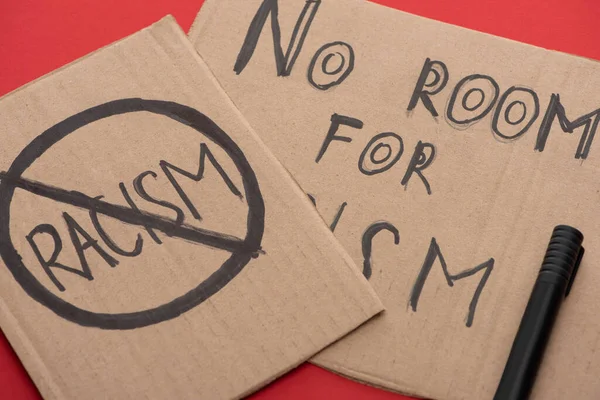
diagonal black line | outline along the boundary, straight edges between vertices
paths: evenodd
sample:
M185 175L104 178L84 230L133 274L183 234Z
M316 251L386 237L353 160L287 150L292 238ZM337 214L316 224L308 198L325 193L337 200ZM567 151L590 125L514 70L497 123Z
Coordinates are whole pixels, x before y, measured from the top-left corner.
M161 231L172 237L181 238L212 247L232 252L255 251L251 249L245 249L243 240L234 236L194 227L184 224L177 224L173 221L163 216L143 211L136 211L130 208L110 203L90 197L80 192L67 190L47 185L36 181L11 177L5 172L0 172L0 179L8 184L40 196L87 210L93 209L98 213L114 218L131 225L143 226Z

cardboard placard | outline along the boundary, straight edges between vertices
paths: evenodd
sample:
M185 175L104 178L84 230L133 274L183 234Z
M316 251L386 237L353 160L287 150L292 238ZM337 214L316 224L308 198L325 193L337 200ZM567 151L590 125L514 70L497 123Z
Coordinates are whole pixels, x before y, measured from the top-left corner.
M383 309L374 293L305 196L236 110L173 19L168 18L0 99L2 137L0 195L0 254L5 265L0 271L0 324L45 399L227 399L245 396L315 354Z
M600 66L594 62L439 23L363 1L340 1L210 0L203 5L190 33L192 42L238 108L304 190L314 198L317 208L385 303L386 313L315 357L314 362L345 375L382 387L428 398L477 400L492 398L554 225L561 223L574 225L584 233L586 253L571 293L562 308L533 393L533 399L596 398L600 395L600 358L595 355L600 346L600 321L595 314L600 300L600 272L594 266L600 258L600 232L596 209L600 197L596 182L600 167L600 152L593 141L600 119Z

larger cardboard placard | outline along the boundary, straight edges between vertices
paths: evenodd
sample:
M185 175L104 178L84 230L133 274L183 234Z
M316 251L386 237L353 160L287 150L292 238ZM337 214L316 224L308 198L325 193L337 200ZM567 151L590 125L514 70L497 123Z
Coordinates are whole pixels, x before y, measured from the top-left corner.
M314 362L350 377L390 389L434 399L486 399L492 397L554 225L561 223L572 224L583 231L587 250L572 292L563 306L532 397L545 400L566 398L593 399L600 397L600 356L600 321L598 317L600 272L595 266L600 260L600 221L598 217L600 152L594 139L600 116L600 66L594 62L541 49L421 18L363 1L305 0L209 0L204 4L189 35L193 43L239 109L314 202L318 210L384 301L386 313L315 357Z
M254 391L324 348L383 309L374 293L305 196L240 115L171 17L93 54L0 99L0 125L2 134L0 193L0 253L4 264L0 270L0 323L45 399L235 399Z

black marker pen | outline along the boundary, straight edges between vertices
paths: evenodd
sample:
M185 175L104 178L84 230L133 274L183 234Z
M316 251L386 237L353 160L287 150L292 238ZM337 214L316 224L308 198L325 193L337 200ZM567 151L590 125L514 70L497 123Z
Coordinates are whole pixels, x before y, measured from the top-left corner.
M582 245L583 235L576 229L569 226L559 225L554 228L541 268L522 319L500 382L493 400L519 400L528 398L557 314L564 297L568 295L584 252Z

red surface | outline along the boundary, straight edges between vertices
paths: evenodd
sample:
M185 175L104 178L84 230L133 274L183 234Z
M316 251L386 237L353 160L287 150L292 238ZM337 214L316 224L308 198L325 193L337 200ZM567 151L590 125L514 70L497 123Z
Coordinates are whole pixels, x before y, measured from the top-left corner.
M200 0L0 0L0 96L69 62L151 24L168 13L173 14L184 29L188 30L201 4ZM540 46L600 60L599 32L596 25L600 18L600 1L591 0L376 0L379 3L431 18ZM401 400L407 398L355 383L310 365L304 365L254 395L252 400L322 400ZM4 337L0 335L0 399L40 399L39 395Z

